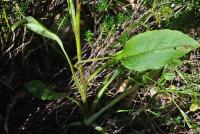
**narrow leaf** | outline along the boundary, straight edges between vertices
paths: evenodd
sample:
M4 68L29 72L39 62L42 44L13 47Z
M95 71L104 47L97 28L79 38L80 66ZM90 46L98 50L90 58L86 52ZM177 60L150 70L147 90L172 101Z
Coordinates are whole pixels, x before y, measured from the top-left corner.
M74 5L73 0L67 0L69 11L69 15L70 13L72 27L74 32L76 31L76 26L77 28L76 23L76 16L75 18L76 15Z
M64 53L66 53L66 51L64 49L62 42L58 36L52 32L48 30L45 26L32 17L30 16L26 16L28 17L23 17L25 18L21 20L14 24L11 29L14 30L19 26L23 24L26 26L27 26L27 28L36 33L42 35L42 36L53 40L57 42L61 48Z
M75 73L74 68L68 55L65 50L62 42L58 36L52 32L47 29L47 28L35 19L33 17L29 16L26 17L25 16L23 20L21 20L22 22L18 22L12 26L13 31L16 27L20 26L20 24L24 24L29 29L38 34L42 35L42 36L53 40L56 41L62 50L69 64L73 77L79 92L81 95L82 97L83 91L82 92L81 87L77 77ZM23 21L25 23L22 23Z
M13 31L19 26L28 22L24 19L22 20L21 20L15 23L11 28L12 32Z

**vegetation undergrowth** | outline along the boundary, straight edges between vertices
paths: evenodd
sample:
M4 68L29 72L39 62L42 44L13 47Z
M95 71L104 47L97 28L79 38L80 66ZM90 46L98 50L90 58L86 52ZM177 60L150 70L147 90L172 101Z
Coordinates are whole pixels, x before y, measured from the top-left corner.
M63 54L57 48L55 49L61 56L65 58L68 63L75 86L74 90L78 91L80 97L74 97L64 93L60 93L50 90L48 86L39 80L32 80L25 84L27 91L36 97L43 100L58 100L61 98L65 98L77 105L80 114L83 118L63 125L61 129L61 133L67 133L75 126L87 126L92 127L100 133L107 133L105 128L98 124L98 119L102 117L108 110L115 106L120 102L124 103L126 109L117 108L116 112L124 114L128 113L135 114L145 113L144 115L151 114L152 120L156 120L164 124L175 126L182 123L190 129L199 129L184 110L188 108L193 112L199 109L199 103L198 99L199 95L198 82L192 81L198 78L197 72L188 72L181 68L182 62L180 58L195 49L199 47L199 42L187 35L179 31L167 29L162 29L162 25L170 26L171 20L178 14L174 10L184 11L182 10L190 11L199 2L195 1L191 2L189 7L183 1L180 9L171 5L178 3L160 1L156 0L152 2L146 1L142 1L134 4L143 4L144 8L141 12L145 13L134 21L130 18L131 10L125 13L117 13L114 15L105 15L101 25L99 25L99 31L94 26L94 33L99 32L99 36L95 41L95 36L89 29L84 35L90 47L94 47L98 43L109 43L113 45L110 49L117 49L106 55L102 55L91 58L84 57L81 42L81 0L75 3L71 0L67 0L68 13L64 12L56 24L58 26L57 31L58 31L67 24L67 20L70 20L73 32L75 37L68 37L74 39L77 56L75 60L71 58L61 38L49 30L41 23L31 16L24 15L24 10L18 9L21 19L10 28L13 32L18 27L23 25L27 29L44 37L55 41L59 46ZM114 98L108 100L106 105L102 105L109 88L123 75L125 80L115 93ZM97 10L101 16L96 16L97 19L114 8L111 2L101 0L97 5ZM105 69L112 70L108 75L101 78L101 85L95 90L92 98L88 95L89 89L92 90L90 85L95 85L96 80ZM132 104L132 100L136 99L137 93L141 93L143 97L147 94L142 103L139 109L131 108ZM88 75L87 64L94 63L99 64ZM116 41L108 41L111 38L115 38L116 34L121 27L123 31ZM187 61L184 65L192 66L193 62ZM164 112L166 111L175 112L173 116ZM132 32L139 27L144 29L140 31ZM106 42L101 42L102 37L107 39ZM134 3L130 3L133 9ZM161 30L154 30L158 27ZM173 111L175 107L178 111ZM146 9L145 5L150 7ZM99 47L104 47L103 45Z

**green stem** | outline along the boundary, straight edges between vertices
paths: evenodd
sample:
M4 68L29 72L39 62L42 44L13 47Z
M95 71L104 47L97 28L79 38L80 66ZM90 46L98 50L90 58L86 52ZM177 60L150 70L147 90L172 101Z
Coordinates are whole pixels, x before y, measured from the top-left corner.
M95 110L98 103L102 97L109 85L117 78L124 72L124 69L122 68L115 70L112 76L109 80L109 81L106 82L104 86L100 89L93 102L92 106L92 110L94 113L94 109Z
M96 77L98 73L99 73L104 69L111 65L113 65L117 63L115 59L112 59L108 61L107 62L97 69L91 74L87 80L87 84L88 83Z
M80 11L81 5L80 0L77 0L76 13L75 10L73 0L67 0L69 11L69 15L70 13L72 27L75 35L76 45L78 61L81 61L82 57L81 56L81 51L80 34ZM87 99L86 90L86 85L85 83L87 82L84 82L84 79L83 66L81 65L78 66L78 70L80 77L80 82L77 76L75 74L74 70L71 69L72 73L74 77L75 83L81 96L81 101L82 99L83 104L86 104Z
M189 118L185 113L177 104L174 100L174 98L172 98L172 102L174 103L181 113L187 125L191 130L192 126L190 123L190 119Z
M76 27L74 33L75 33L76 43L77 52L78 62L81 62L82 60L81 48L80 37L80 14L81 4L80 0L77 0L76 15ZM85 79L85 73L83 68L83 64L79 64L81 65L78 65L78 70L79 72L82 91L82 100L84 105L87 105L87 87Z
M84 121L84 123L87 125L91 125L99 116L100 118L100 114L101 115L107 110L111 107L113 106L127 96L137 88L137 85L135 86L129 90L126 91L119 96L113 100L108 104L104 107L99 110L101 111L99 111Z
M86 63L100 60L106 60L112 58L110 57L104 57L102 58L95 58L84 60L81 61L76 63L77 64Z
M96 58L88 59L80 61L78 61L75 65L74 64L75 68L80 64L85 63L92 62L100 60L106 60L112 58L110 57L104 57L102 58Z
M81 4L79 0L77 0L76 16L76 27L74 32L75 32L76 41L77 53L78 61L81 61L82 59L81 50L80 35L80 12Z
M76 76L74 68L72 63L70 59L63 46L62 41L58 38L57 37L57 41L61 48L67 60L70 67L70 69L72 73L73 78L77 87L80 94L81 94L81 98L83 93L82 92L80 83L77 76ZM84 99L83 97L82 99Z
M7 26L9 29L9 31L11 27L10 27L6 13L5 8L3 11L3 16L6 22Z
M186 85L190 84L189 83L181 73L177 68L174 69L178 75L182 78Z

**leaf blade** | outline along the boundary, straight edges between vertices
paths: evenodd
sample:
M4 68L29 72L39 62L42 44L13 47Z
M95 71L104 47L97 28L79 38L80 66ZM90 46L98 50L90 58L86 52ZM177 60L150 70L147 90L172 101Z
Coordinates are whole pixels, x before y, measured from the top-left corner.
M163 29L165 30L156 30L143 33L137 35L132 38L126 43L124 48L120 53L115 56L116 59L121 61L122 65L127 68L131 70L135 70L140 72L145 71L151 69L158 69L171 62L176 59L180 58L181 57L192 50L200 46L199 43L187 35L175 30Z
M61 98L67 96L63 93L58 93L51 90L50 90L46 84L38 80L32 80L32 81L25 83L25 87L28 92L34 96L42 100L53 100Z

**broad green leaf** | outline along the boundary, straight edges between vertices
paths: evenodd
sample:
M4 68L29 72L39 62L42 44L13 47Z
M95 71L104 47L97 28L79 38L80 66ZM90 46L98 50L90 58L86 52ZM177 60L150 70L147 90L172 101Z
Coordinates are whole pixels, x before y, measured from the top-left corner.
M193 49L200 47L200 44L196 41L187 35L175 30L163 29L165 30L158 30L150 31L143 33L137 35L130 39L125 45L124 49L119 53L115 56L116 59L121 61L122 65L129 69L133 69L137 71L145 71L151 69L158 69L162 67L176 59L180 58L181 57L192 50Z
M172 80L177 76L173 73L165 73L164 75L164 79L167 80Z
M53 100L58 99L62 97L66 97L66 95L62 93L58 93L53 91L49 89L47 85L42 82L38 80L33 80L25 84L25 87L29 93L30 93L34 96L42 100Z

